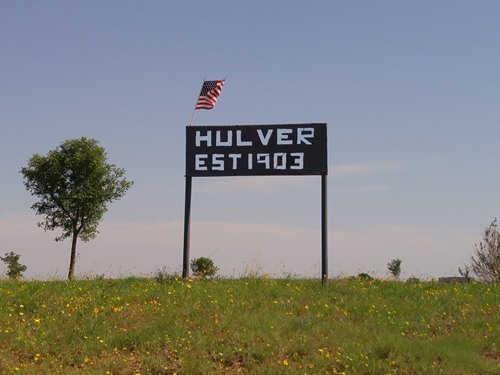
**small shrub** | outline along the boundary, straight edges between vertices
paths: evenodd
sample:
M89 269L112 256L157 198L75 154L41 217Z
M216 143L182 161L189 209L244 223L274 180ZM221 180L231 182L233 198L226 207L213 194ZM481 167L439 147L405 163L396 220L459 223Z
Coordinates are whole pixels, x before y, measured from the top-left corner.
M399 278L401 271L401 267L402 259L401 261L398 257L397 259L392 259L387 265L388 269L390 273L394 278L399 279Z
M22 273L26 271L27 266L23 265L19 263L20 255L15 253L11 251L10 253L6 253L4 257L0 257L0 258L7 266L8 270L6 274L10 279L16 280L22 277Z
M215 276L218 270L218 267L216 267L212 259L205 257L199 257L201 258L196 258L191 261L190 266L194 276L202 278L207 278Z
M363 280L373 280L373 276L372 278L369 274L365 273L359 273L357 276L358 279Z
M156 282L161 284L169 282L180 279L180 277L178 274L169 272L165 267L157 270L153 276L153 280Z

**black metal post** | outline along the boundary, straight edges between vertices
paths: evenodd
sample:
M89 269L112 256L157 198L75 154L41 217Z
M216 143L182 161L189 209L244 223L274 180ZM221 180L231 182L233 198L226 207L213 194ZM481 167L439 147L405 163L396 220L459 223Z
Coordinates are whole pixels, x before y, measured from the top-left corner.
M186 176L185 187L185 202L184 225L184 239L183 258L183 262L182 277L185 278L189 277L189 266L190 258L189 260L190 240L190 220L191 202L192 180L192 176Z
M322 256L321 269L322 267L321 276L322 280L322 284L326 284L328 277L328 236L327 213L327 174L321 176L321 238Z

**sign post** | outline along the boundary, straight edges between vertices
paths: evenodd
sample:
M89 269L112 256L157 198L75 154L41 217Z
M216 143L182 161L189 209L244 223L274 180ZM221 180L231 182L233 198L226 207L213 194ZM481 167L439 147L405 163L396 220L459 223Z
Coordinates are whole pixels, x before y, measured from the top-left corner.
M184 225L184 239L183 258L183 262L182 277L186 279L189 275L189 268L190 238L190 224L191 204L192 182L192 176L186 176L185 187L185 202Z
M309 124L246 125L206 126L192 126L186 127L186 180L185 203L183 267L182 277L188 277L189 273L190 221L192 177L290 175L321 175L321 279L324 284L328 277L327 210L327 128L326 123L311 123Z
M328 278L328 236L327 213L327 175L323 174L321 177L321 255L321 279L323 284L325 284Z

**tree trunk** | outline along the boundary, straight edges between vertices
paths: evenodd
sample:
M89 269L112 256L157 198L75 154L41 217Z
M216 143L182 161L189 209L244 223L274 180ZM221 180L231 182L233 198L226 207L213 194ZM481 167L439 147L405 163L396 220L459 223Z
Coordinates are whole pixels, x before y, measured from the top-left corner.
M76 247L77 243L78 235L77 233L73 233L70 260L69 270L68 275L68 280L72 281L74 274L76 258Z

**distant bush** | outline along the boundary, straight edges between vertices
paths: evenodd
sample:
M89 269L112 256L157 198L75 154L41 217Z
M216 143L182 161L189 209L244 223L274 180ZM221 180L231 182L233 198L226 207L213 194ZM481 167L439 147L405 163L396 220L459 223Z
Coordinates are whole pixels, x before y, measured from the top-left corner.
M161 284L180 279L181 278L179 274L170 272L164 267L164 268L156 270L152 278L154 281Z
M373 276L372 278L369 274L365 273L359 273L357 276L358 279L365 280L373 280Z
M205 257L199 257L201 258L196 258L191 261L190 266L194 276L202 278L209 278L215 276L217 273L218 269L215 265L212 259Z
M4 257L0 257L0 258L7 266L8 270L6 274L10 279L16 280L22 277L22 273L26 271L27 266L23 265L19 263L20 255L15 253L11 251L10 253L6 253Z
M413 276L409 278L406 281L406 283L420 283L420 279L416 277Z
M460 270L462 275L467 275L468 278L470 272L477 277L479 281L496 283L500 282L500 232L496 218L483 233L483 240L479 244L475 244L476 251L469 261L469 265L466 265L464 270Z
M393 259L387 264L388 268L389 271L392 276L397 279L399 278L401 271L401 266L402 260L398 259Z

